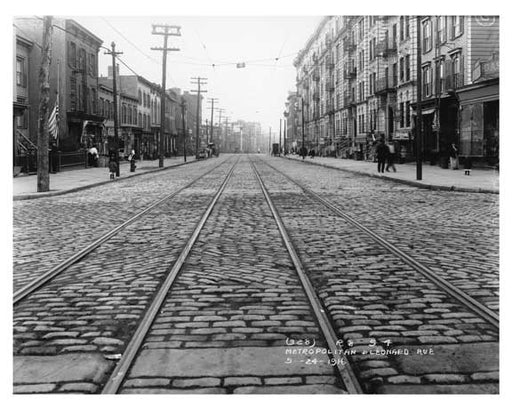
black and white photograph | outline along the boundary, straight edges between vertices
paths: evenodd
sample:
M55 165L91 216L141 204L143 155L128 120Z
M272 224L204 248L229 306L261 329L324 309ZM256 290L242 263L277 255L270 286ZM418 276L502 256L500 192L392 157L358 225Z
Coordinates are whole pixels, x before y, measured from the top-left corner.
M504 41L501 10L481 7L479 15L462 6L432 8L429 14L405 8L352 5L346 13L343 5L297 13L292 2L286 7L231 12L227 7L179 11L138 6L139 13L112 7L104 11L96 1L74 13L55 7L20 8L6 19L10 30L12 94L11 166L3 172L8 176L10 226L4 285L12 302L4 351L11 361L9 391L14 398L98 395L157 395L165 407L174 401L161 395L318 396L342 406L346 400L335 395L498 396L505 393L500 362L500 287L506 291L500 274L500 170L500 41Z

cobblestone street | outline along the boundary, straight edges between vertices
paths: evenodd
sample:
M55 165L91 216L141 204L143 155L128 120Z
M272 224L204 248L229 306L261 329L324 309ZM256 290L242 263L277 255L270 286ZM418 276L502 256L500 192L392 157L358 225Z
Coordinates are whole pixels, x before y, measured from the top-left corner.
M118 393L329 394L353 393L348 377L362 393L498 393L499 330L491 317L498 314L499 299L498 254L498 194L433 191L325 167L260 155L227 155L71 193L14 202L13 291L22 292L35 281L42 280L14 302L14 393L102 393L131 354L133 358L118 387ZM43 282L44 274L132 217L131 222ZM398 252L405 253L435 275L460 290L469 303L460 300L413 265ZM311 189L372 232L366 232L316 200L305 189ZM306 284L299 279L298 270L303 269L328 323L318 314ZM330 341L335 340L344 362L335 366ZM273 204L291 241L283 237L269 203ZM299 263L289 251L295 249Z

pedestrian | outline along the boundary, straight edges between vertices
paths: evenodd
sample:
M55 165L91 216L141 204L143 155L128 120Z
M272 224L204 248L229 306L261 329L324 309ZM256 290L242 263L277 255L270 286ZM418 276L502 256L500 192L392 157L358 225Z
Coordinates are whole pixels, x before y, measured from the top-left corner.
M457 146L453 143L452 143L449 150L450 162L450 169L455 170L459 169L458 150Z
M115 154L111 154L110 157L109 161L109 165L110 179L113 180L114 180L117 173L118 165L117 160L116 162Z
M92 146L89 150L88 152L89 166L93 166L96 167L98 166L98 162L99 156L97 148L94 146Z
M465 167L465 175L468 175L469 177L472 167L472 158L468 156L468 157L465 158L465 163L464 161Z
M391 136L390 135L389 140L389 141L387 145L388 148L387 161L386 171L389 172L389 171L390 166L393 170L393 172L396 172L395 161L396 150L394 141L393 141Z
M313 158L314 160L315 154L315 150L313 149L311 149L309 153L312 160Z
M135 150L132 149L130 155L128 156L128 160L130 163L130 172L135 172L136 166L136 161L135 156L136 158Z
M381 138L378 144L377 143L376 151L378 167L378 173L384 173L384 169L386 161L386 159L388 155L388 146L386 145L383 137L381 137Z

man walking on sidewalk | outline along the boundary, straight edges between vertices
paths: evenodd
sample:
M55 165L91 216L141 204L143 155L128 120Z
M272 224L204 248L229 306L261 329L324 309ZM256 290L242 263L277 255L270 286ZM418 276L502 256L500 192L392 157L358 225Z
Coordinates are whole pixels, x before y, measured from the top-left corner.
M384 141L384 137L381 137L381 138L378 144L377 143L376 151L378 166L378 173L384 173L384 168L388 154L388 147L385 143Z
M389 172L389 170L390 166L393 170L393 172L396 172L396 168L394 164L395 161L396 149L394 142L391 136L389 138L388 147L388 151L386 171Z

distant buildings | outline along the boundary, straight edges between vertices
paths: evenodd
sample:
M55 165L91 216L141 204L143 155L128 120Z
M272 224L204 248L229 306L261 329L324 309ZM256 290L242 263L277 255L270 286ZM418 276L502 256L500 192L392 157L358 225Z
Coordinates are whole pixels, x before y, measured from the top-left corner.
M103 41L72 19L53 18L52 46L50 70L50 111L58 104L58 135L51 141L58 146L60 166L85 165L85 150L95 145L102 156L107 156L114 133L114 114L113 72L111 66L106 77L98 76L98 57ZM133 149L145 159L156 159L159 155L161 138L163 138L164 155L182 154L185 134L188 153L193 154L195 150L197 96L186 92L182 95L179 89L166 90L165 119L165 132L161 137L161 87L139 75L120 75L117 70L117 93L119 150L121 155L127 155ZM39 73L43 27L43 19L35 17L17 17L13 20L15 45L13 95L13 163L16 168L29 172L36 169L36 152L39 116ZM185 133L183 128L181 100L186 102ZM200 146L206 146L206 138L200 138ZM199 122L203 122L200 109Z
M415 155L415 122L418 97L416 92L417 52L417 18L410 16L331 16L323 19L294 62L297 72L297 99L304 108L305 145L309 149L313 148L322 154L361 159L370 157L375 141L382 136L398 141L403 154L410 157ZM427 16L420 19L421 63L422 86L421 101L423 124L423 159L443 162L451 143L457 144L462 154L493 164L498 160L499 146L499 62L499 21L497 17L459 16ZM301 126L296 132L301 135Z

